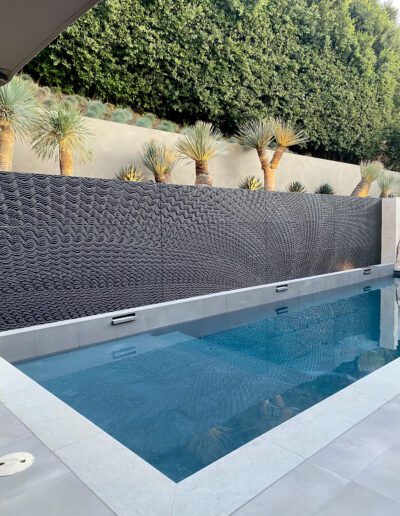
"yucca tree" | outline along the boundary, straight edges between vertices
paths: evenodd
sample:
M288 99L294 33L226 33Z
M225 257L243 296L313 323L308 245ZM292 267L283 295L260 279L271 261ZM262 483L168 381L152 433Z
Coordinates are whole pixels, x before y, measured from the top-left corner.
M268 191L273 191L275 188L274 176L271 172L270 163L267 149L269 144L272 142L274 136L272 119L265 119L263 120L256 120L245 123L240 126L235 137L237 143L243 146L255 149L258 155L263 173L264 179L264 189Z
M248 176L239 183L239 187L240 189L253 190L258 190L262 189L262 184L260 180L254 176Z
M400 194L400 177L396 177L397 175L400 176L400 174L394 173L383 172L378 179L378 184L381 191L380 198L385 198L399 196Z
M384 171L384 167L382 163L378 161L362 161L360 164L361 179L351 194L351 196L360 197L366 197L368 196L371 185L374 181L378 180Z
M288 185L287 190L288 192L295 193L304 193L306 192L306 188L305 187L302 183L298 181L295 181Z
M145 181L145 180L139 168L134 164L130 164L126 166L125 166L120 169L116 175L116 178L124 181L141 182Z
M141 158L143 163L153 174L156 182L161 183L170 183L172 172L178 160L177 154L174 150L167 147L166 144L157 142L154 140L151 141L143 145Z
M325 183L316 188L315 193L317 194L334 195L335 193L335 192L332 186L328 183Z
M256 149L260 161L264 176L264 189L267 191L275 191L276 187L275 173L282 157L287 148L295 145L299 145L306 142L307 138L303 130L298 129L295 125L280 119L270 118L263 120L248 122L240 126L235 138L240 145ZM268 156L267 147L274 139L277 146L271 161Z
M221 133L209 123L202 122L198 122L193 126L186 128L176 145L176 149L179 155L187 159L195 161L196 178L195 182L196 186L212 186L212 178L209 173L208 161L224 152L224 144Z
M274 138L277 146L271 161L270 167L272 171L274 180L275 182L275 172L278 167L284 153L288 148L296 145L300 145L307 142L307 137L304 131L300 129L290 122L287 122L281 119L277 118L272 120L272 125Z
M55 106L46 110L40 119L35 130L35 136L33 142L33 148L39 157L45 160L59 158L60 175L69 176L73 175L74 167L74 155L82 163L90 159L91 155L89 144L92 134L87 124L87 121L78 108L64 103L60 103Z
M15 139L18 138L25 141L30 139L32 135L32 131L39 117L39 110L35 86L30 82L19 77L14 77L11 82L0 88L0 171L9 171L12 169Z

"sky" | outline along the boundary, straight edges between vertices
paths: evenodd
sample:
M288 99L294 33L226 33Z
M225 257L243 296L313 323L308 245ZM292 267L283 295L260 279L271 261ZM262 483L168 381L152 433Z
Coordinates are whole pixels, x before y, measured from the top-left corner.
M392 4L400 11L400 0L392 0Z

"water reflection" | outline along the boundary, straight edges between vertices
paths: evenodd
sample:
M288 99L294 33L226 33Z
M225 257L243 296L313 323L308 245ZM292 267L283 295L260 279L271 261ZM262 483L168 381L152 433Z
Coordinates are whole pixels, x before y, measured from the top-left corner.
M391 285L362 294L329 293L317 302L313 299L280 316L260 310L261 315L251 318L248 314L240 313L226 319L223 329L214 321L209 325L207 321L166 330L153 335L130 337L121 341L21 364L20 368L60 398L175 481L183 479L223 456L355 382L398 357L398 286ZM134 345L136 354L121 352Z

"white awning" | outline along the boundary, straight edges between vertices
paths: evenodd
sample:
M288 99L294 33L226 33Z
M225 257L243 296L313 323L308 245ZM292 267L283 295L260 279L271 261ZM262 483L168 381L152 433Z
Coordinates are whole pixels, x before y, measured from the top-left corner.
M0 0L0 85L5 83L27 63L53 40L67 27L100 0Z

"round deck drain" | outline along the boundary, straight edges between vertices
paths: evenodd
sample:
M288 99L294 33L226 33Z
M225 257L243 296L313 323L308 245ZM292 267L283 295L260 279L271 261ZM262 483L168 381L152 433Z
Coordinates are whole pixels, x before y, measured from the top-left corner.
M0 457L0 477L5 476L10 476L21 472L29 468L33 464L35 460L33 455L29 453L23 452L19 452L10 454Z

